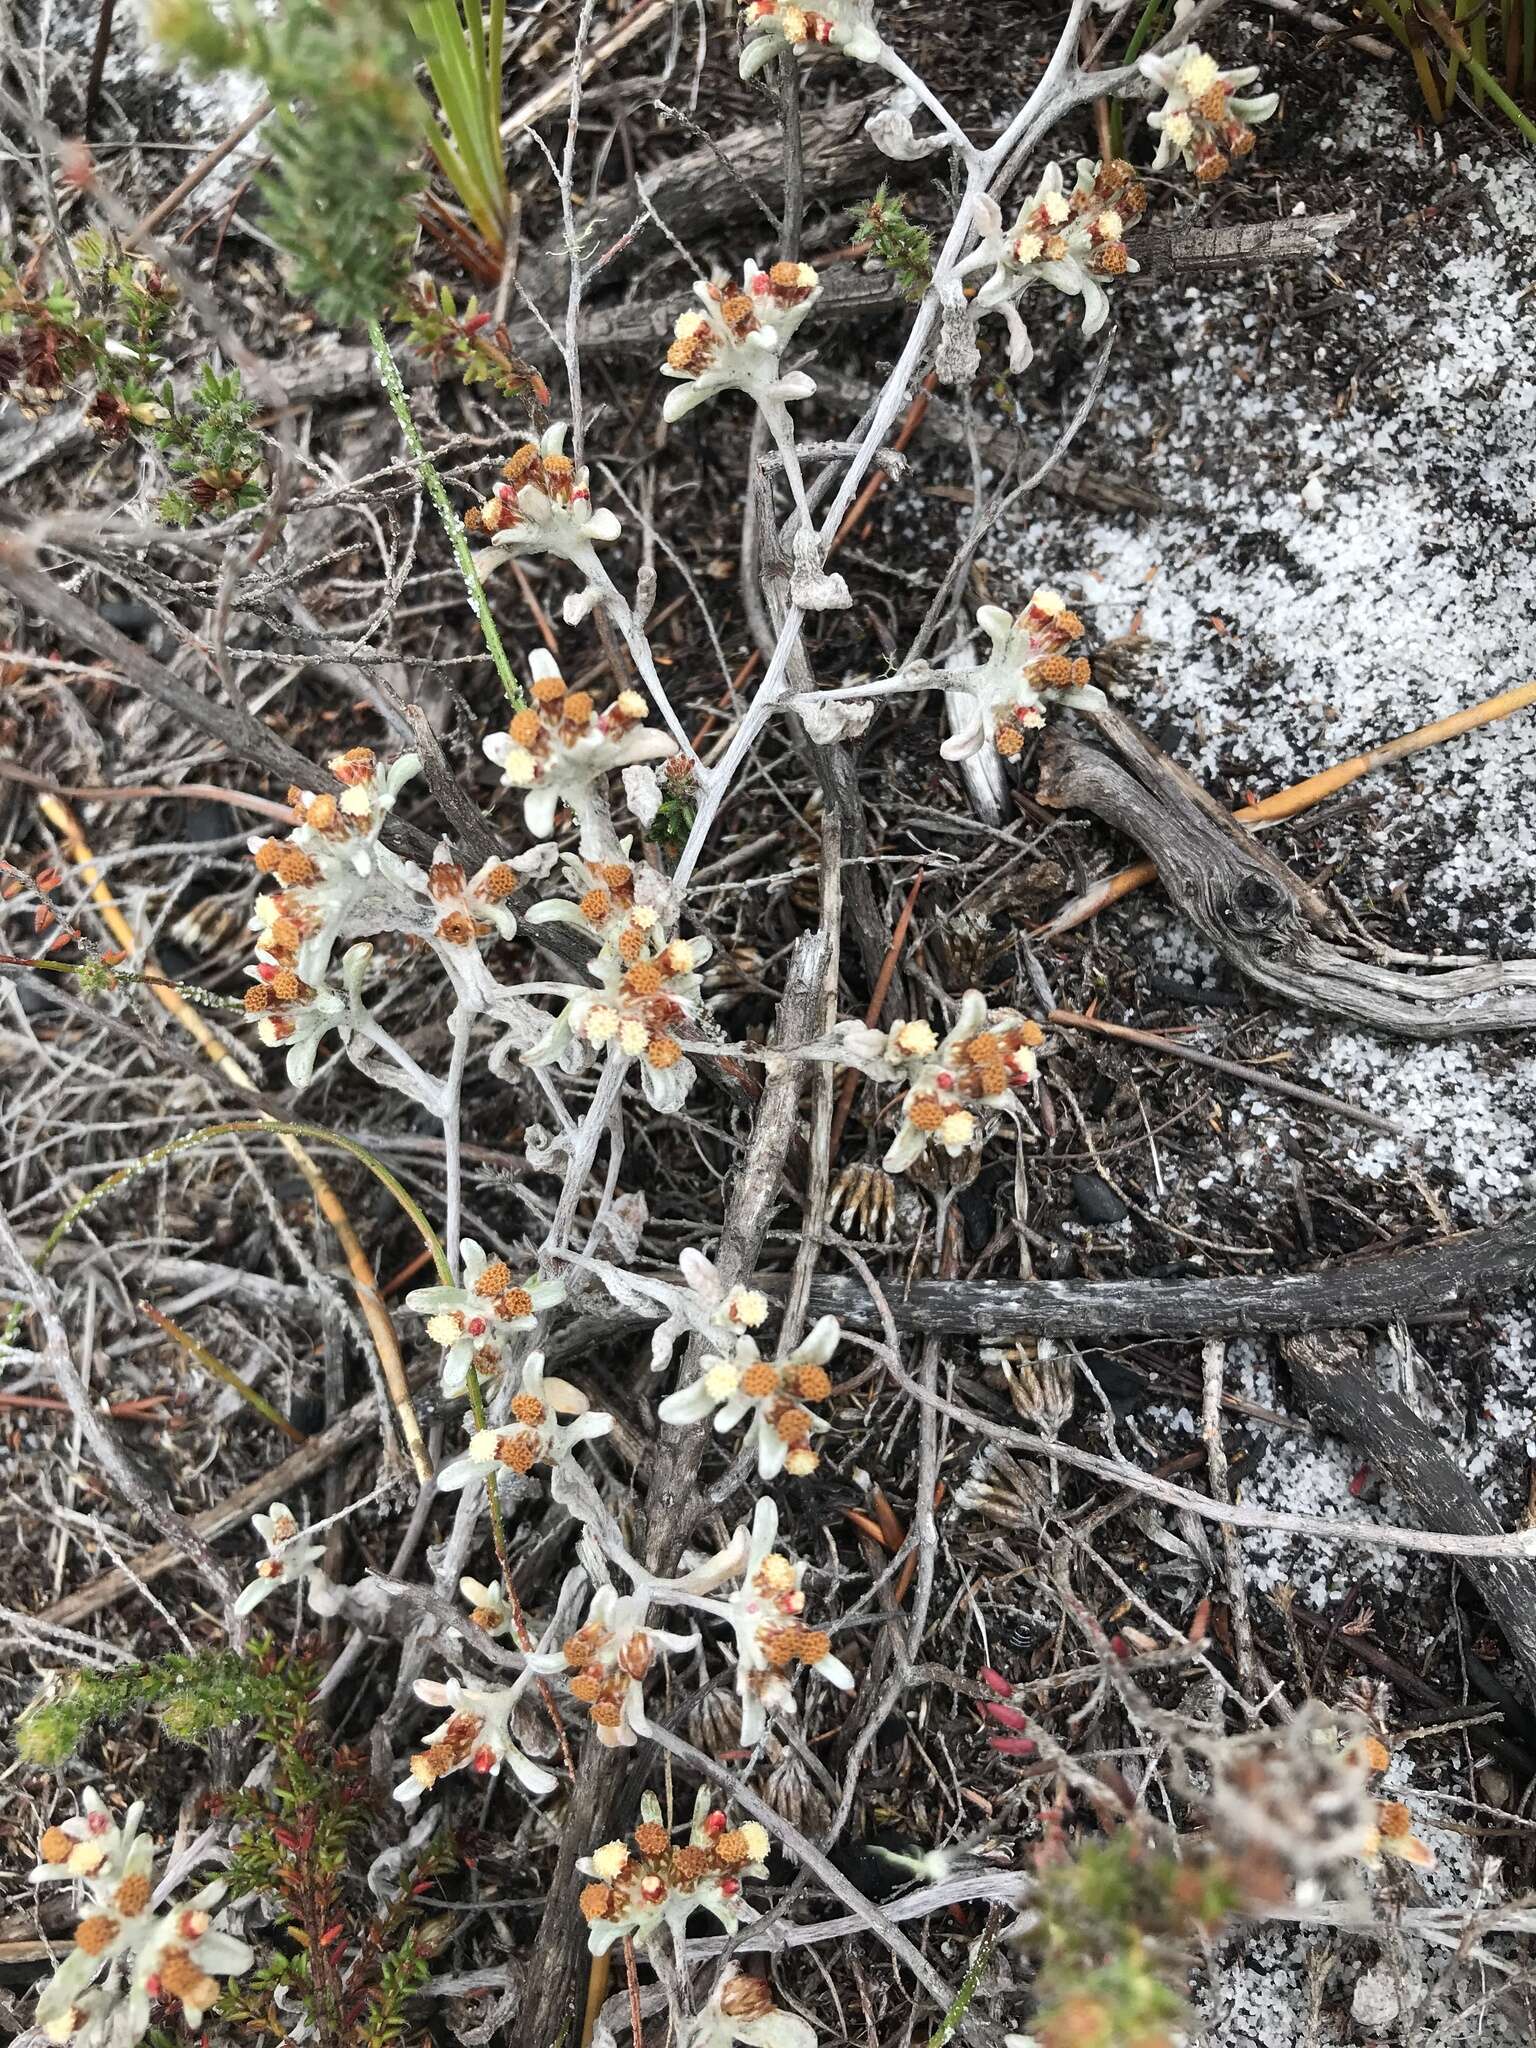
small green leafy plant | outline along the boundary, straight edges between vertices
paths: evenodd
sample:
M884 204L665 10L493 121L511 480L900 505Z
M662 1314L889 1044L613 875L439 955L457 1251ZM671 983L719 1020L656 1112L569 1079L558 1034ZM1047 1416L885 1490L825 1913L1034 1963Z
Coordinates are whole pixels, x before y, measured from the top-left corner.
M207 362L189 394L179 399L162 351L178 302L178 292L152 263L125 257L94 231L79 237L71 249L83 297L57 283L41 286L32 266L19 274L0 266L0 390L31 416L46 412L87 378L95 387L85 416L108 444L134 440L159 452L176 483L159 502L160 517L181 526L263 503L263 449L237 371L219 373Z
M62 1684L49 1686L23 1711L14 1728L17 1753L26 1763L57 1767L74 1756L95 1728L121 1724L148 1713L156 1717L165 1733L191 1743L242 1720L263 1720L312 1690L315 1675L307 1666L277 1662L263 1645L251 1653L210 1649L189 1653L172 1653L109 1673L74 1671Z
M932 278L931 238L927 232L907 219L904 201L882 182L872 199L862 208L856 219L854 231L857 242L870 244L869 262L889 271L912 302L921 298Z

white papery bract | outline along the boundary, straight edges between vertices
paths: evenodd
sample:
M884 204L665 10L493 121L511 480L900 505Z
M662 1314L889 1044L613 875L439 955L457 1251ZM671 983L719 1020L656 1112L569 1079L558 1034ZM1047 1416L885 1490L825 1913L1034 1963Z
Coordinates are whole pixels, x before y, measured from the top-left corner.
M1239 90L1256 82L1260 68L1253 66L1224 70L1192 40L1167 54L1147 54L1139 59L1139 70L1166 94L1163 105L1148 115L1149 124L1160 138L1152 169L1160 172L1178 158L1202 182L1215 182L1226 173L1232 159L1248 155L1255 145L1254 126L1272 117L1279 103L1276 92L1244 97ZM1175 11L1176 21L1191 11L1191 0L1181 0Z
M82 1816L45 1831L35 1881L74 1876L83 1883L90 1908L78 1924L72 1949L39 1996L35 2019L49 2040L76 2043L78 2048L130 2048L144 2036L155 2001L174 1998L194 2029L220 1992L219 1979L245 1972L255 1959L246 1943L213 1923L213 1910L224 1896L224 1884L207 1885L183 1905L153 1910L153 1843L137 1830L142 1807L133 1806L120 1829L93 1790L86 1791Z
M1122 238L1145 211L1145 192L1130 166L1118 159L1107 164L1079 158L1074 186L1068 192L1060 166L1048 165L1034 194L1024 204L1008 229L995 200L981 194L972 207L981 240L957 270L959 276L989 267L991 272L970 303L972 320L993 312L1003 317L1009 332L1009 368L1016 373L1028 367L1033 349L1016 304L1033 286L1045 286L1083 299L1082 334L1091 339L1108 317L1109 301L1101 283L1137 270Z
M434 1285L414 1290L406 1297L405 1307L429 1318L426 1335L443 1347L441 1390L450 1397L463 1394L471 1365L483 1380L495 1376L505 1365L508 1344L516 1334L537 1328L538 1316L565 1300L565 1284L531 1275L519 1281L505 1261L489 1254L476 1240L464 1237L460 1245L461 1285Z
M732 2044L745 2044L745 2048L815 2048L817 2036L809 2022L775 2007L771 1985L766 1978L736 1973L733 1964L716 1985L706 2006L693 2018L685 2038L685 2048L732 2048Z
M471 1689L455 1678L444 1682L418 1680L413 1690L426 1705L448 1709L448 1718L427 1736L427 1748L411 1756L409 1776L395 1789L394 1798L403 1805L413 1805L444 1776L468 1766L481 1776L497 1776L504 1764L528 1792L541 1797L557 1789L558 1778L531 1759L512 1737L512 1720L517 1704L533 1675L526 1667L510 1687L491 1690Z
M821 1318L800 1345L779 1361L764 1360L750 1334L739 1336L729 1353L704 1357L698 1379L664 1399L657 1410L660 1420L683 1427L712 1417L716 1432L729 1433L750 1413L760 1476L766 1483L787 1469L792 1476L807 1476L820 1463L810 1439L831 1426L807 1405L827 1399L832 1383L825 1369L841 1338L837 1318L828 1315Z
M579 1444L610 1433L614 1423L610 1414L592 1410L587 1396L564 1379L544 1375L544 1354L535 1350L523 1363L520 1392L512 1398L509 1422L502 1426L475 1430L466 1451L437 1473L439 1491L456 1491L505 1470L525 1477L538 1464L557 1469L571 1457ZM559 1422L560 1414L574 1418L568 1423Z
M812 265L781 260L765 272L748 258L740 286L725 278L693 287L701 308L680 313L661 374L683 381L665 400L662 417L671 423L724 390L741 390L760 404L779 406L815 395L814 381L803 372L782 372L781 354L820 296L821 287Z
M881 1162L888 1173L902 1173L932 1144L954 1159L980 1143L983 1134L976 1109L1016 1110L1014 1089L1033 1081L1037 1072L1036 1050L1045 1035L1036 1023L1011 1010L989 1012L984 995L973 988L962 997L954 1026L941 1041L926 1021L899 1021L884 1033L850 1021L837 1026L836 1037L850 1063L875 1079L905 1082L900 1128Z
M707 1790L699 1790L687 1844L673 1846L654 1792L642 1795L642 1818L630 1842L615 1839L577 1862L577 1869L593 1880L582 1891L578 1905L588 1925L588 1951L599 1955L627 1936L642 1948L665 1926L680 1940L691 1914L700 1909L712 1915L729 1935L742 1920L756 1919L756 1912L740 1896L744 1877L764 1877L770 1844L766 1829L752 1821L732 1829L723 1810L710 1808Z
M651 1597L643 1592L620 1595L614 1587L605 1584L594 1591L585 1620L556 1653L539 1653L529 1660L535 1672L565 1675L571 1695L587 1707L600 1743L607 1747L632 1746L638 1736L650 1733L644 1709L643 1682L660 1654L676 1654L698 1647L699 1634L664 1631L647 1623Z
M1067 651L1083 636L1084 624L1056 591L1041 587L1016 617L994 604L981 607L976 618L992 647L982 667L951 672L955 688L967 701L967 715L939 750L944 759L964 760L990 742L1005 759L1013 759L1023 750L1025 734L1043 723L1047 701L1103 705L1103 696L1090 688L1091 668L1087 659Z
M643 724L650 706L639 690L625 689L601 712L588 691L568 690L554 656L540 648L529 659L531 705L513 713L507 730L489 735L483 742L484 753L501 769L502 784L523 792L524 823L532 836L545 839L553 832L557 808L564 802L577 818L582 852L594 856L607 851L612 837L606 789L607 777L635 764L667 758L679 751L673 738Z
M806 1627L802 1618L807 1600L799 1585L806 1567L777 1552L778 1507L770 1497L762 1497L757 1505L748 1536L740 1586L723 1605L737 1645L737 1690L742 1702L741 1742L753 1745L765 1731L770 1715L796 1712L790 1673L796 1664L806 1665L841 1691L853 1689L854 1675L832 1651L828 1633Z
M747 0L741 21L746 39L739 61L739 75L746 81L786 50L798 51L810 46L828 46L855 61L874 64L882 61L886 48L874 26L873 9L868 0L822 0L814 10L780 0Z

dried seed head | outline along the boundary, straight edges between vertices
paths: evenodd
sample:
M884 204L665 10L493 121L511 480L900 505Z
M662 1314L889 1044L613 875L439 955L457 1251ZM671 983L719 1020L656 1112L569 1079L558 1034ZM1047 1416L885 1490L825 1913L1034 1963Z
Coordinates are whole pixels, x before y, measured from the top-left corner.
M628 1846L623 1840L613 1840L603 1845L593 1852L590 1860L596 1876L610 1882L619 1876L628 1860Z
M745 1975L729 1980L719 1994L720 2011L731 2018L752 2020L766 2018L775 2011L771 1987L765 1979Z
M714 1860L711 1850L686 1844L675 1851L672 1860L672 1870L675 1880L685 1886L692 1886L711 1871Z
M474 943L477 933L474 919L463 911L454 911L443 917L436 926L434 935L447 944L458 946L468 945Z
M620 1726L622 1718L622 1711L620 1705L611 1699L599 1697L590 1706L591 1719L598 1725L613 1728Z
M573 1697L582 1703L590 1705L599 1698L602 1688L601 1678L587 1673L581 1673L569 1680L569 1689Z
M641 1854L654 1861L664 1855L668 1848L670 1839L667 1828L660 1822L644 1821L634 1829L634 1842Z

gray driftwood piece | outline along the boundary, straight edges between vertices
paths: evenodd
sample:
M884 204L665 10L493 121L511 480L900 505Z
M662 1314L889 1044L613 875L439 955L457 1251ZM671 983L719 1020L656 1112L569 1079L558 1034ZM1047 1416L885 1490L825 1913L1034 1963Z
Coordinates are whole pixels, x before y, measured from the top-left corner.
M1285 1338L1281 1348L1291 1369L1294 1386L1316 1424L1360 1447L1376 1470L1413 1506L1427 1526L1460 1534L1501 1534L1501 1523L1425 1421L1401 1395L1383 1386L1367 1359L1365 1336L1358 1330L1337 1329ZM1520 1663L1532 1692L1536 1696L1536 1561L1512 1557L1468 1558L1461 1561Z
M1420 1317L1496 1297L1525 1286L1536 1271L1536 1212L1409 1250L1343 1262L1299 1274L1230 1276L1214 1279L1001 1282L920 1279L904 1290L895 1285L886 1296L898 1329L992 1338L1024 1334L1096 1339L1131 1336L1198 1336L1291 1333ZM828 1275L812 1282L810 1311L835 1314L853 1328L879 1332L880 1317L862 1282ZM785 1276L759 1274L753 1284L782 1295Z
M1471 966L1407 969L1363 956L1329 905L1229 815L1189 773L1158 750L1131 721L1112 709L1079 713L1112 745L1119 759L1056 730L1044 748L1037 798L1051 807L1086 809L1136 844L1157 864L1162 887L1202 936L1251 981L1286 1001L1348 1018L1373 1030L1437 1039L1536 1027L1536 960L1488 961Z

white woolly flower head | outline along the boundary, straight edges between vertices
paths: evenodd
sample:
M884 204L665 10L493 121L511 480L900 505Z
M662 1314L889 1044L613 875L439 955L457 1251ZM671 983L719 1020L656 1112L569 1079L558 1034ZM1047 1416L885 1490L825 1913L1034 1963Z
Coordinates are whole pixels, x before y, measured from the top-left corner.
M41 1876L76 1876L84 1883L89 1908L80 1921L68 1955L39 1995L35 2016L40 2031L52 2042L74 2042L77 2048L126 2048L144 2036L156 2001L178 2003L188 2026L196 2029L220 1992L220 1979L245 1972L255 1959L247 1944L214 1923L214 1912L226 1889L220 1882L204 1887L184 1904L154 1910L153 1841L137 1832L141 1808L133 1806L120 1829L94 1792L87 1792L81 1817L46 1831L39 1844Z
M767 1483L787 1470L794 1477L808 1476L821 1462L811 1440L830 1426L813 1407L828 1398L833 1387L825 1365L835 1352L841 1335L836 1317L822 1316L799 1346L779 1360L763 1359L751 1334L740 1335L728 1353L705 1356L697 1379L666 1398L658 1407L660 1420L680 1427L712 1418L717 1433L730 1433L750 1414L760 1477Z
M668 1654L677 1654L698 1647L699 1635L658 1629L648 1623L649 1595L640 1592L621 1595L611 1585L595 1589L585 1619L558 1651L534 1656L531 1668L543 1674L563 1674L572 1697L586 1707L600 1742L607 1747L630 1746L650 1732L644 1709L644 1683L651 1670Z
M741 1742L755 1745L773 1714L794 1714L796 1705L790 1675L796 1665L807 1666L840 1690L852 1690L855 1680L847 1665L832 1652L830 1635L805 1625L806 1596L800 1588L805 1566L777 1551L778 1509L771 1496L757 1502L750 1531L738 1531L737 1544L746 1543L741 1582L724 1605L737 1644L737 1690L742 1702Z
M524 825L535 838L548 838L553 831L557 809L563 802L576 814L585 845L592 834L594 808L607 817L606 779L634 764L666 758L678 752L674 739L644 724L650 707L640 691L625 688L601 711L588 691L568 689L555 658L542 648L530 657L530 705L513 713L507 729L485 738L484 753L500 768L503 785L523 792Z
M1103 284L1138 270L1123 239L1145 211L1145 192L1130 165L1117 159L1107 163L1079 158L1074 185L1068 191L1060 165L1048 165L1036 190L1007 229L995 200L982 195L973 204L980 239L977 248L960 267L961 274L988 267L992 270L972 301L973 318L997 312L1009 330L1009 368L1017 373L1027 367L1033 351L1017 302L1036 285L1083 298L1082 335L1090 339L1105 324L1110 306Z
M511 1603L503 1592L499 1578L485 1583L466 1575L459 1580L459 1593L471 1609L470 1620L488 1636L494 1638L514 1629L516 1617Z
M989 1011L984 995L973 988L962 997L953 1028L941 1039L922 1021L899 1022L884 1034L849 1021L837 1026L837 1037L849 1062L874 1078L905 1083L898 1130L881 1164L892 1175L906 1170L932 1145L954 1159L980 1145L985 1133L979 1109L1015 1110L1015 1090L1034 1081L1037 1069L1036 1050L1045 1036L1036 1022L1008 1009Z
M332 1587L321 1567L325 1545L309 1541L288 1507L276 1502L268 1513L255 1513L251 1523L266 1545L267 1555L257 1563L255 1579L241 1590L234 1603L235 1613L246 1615L280 1587L288 1585L305 1585L317 1612L325 1612Z
M822 289L812 265L781 260L765 271L748 259L740 286L728 278L694 285L699 306L679 314L661 374L682 382L666 399L662 415L670 423L724 390L742 390L759 402L780 405L814 395L814 381L802 372L782 373L782 352L819 297Z
M954 682L966 702L966 717L940 747L943 759L964 760L990 742L1005 759L1014 759L1023 751L1026 733L1042 725L1048 702L1103 705L1103 696L1091 687L1091 665L1086 657L1070 652L1086 631L1083 624L1058 592L1041 586L1017 617L994 605L981 606L976 617L992 648L982 667L955 672Z
M712 1915L728 1934L758 1914L741 1898L743 1879L765 1877L770 1841L765 1828L751 1820L733 1828L724 1810L710 1807L708 1791L700 1789L687 1842L674 1845L654 1792L642 1795L640 1820L630 1840L609 1841L578 1861L577 1868L591 1880L580 1894L579 1906L588 1927L588 1951L597 1956L627 1936L642 1948L665 1926L680 1939L690 1915L699 1909Z
M261 957L313 984L327 976L335 946L347 927L369 929L366 920L380 902L393 903L408 887L412 868L382 844L380 834L405 785L421 771L418 756L407 752L385 767L368 747L355 747L332 757L327 764L343 788L310 796L294 787L287 794L296 822L287 839L253 838L249 843L257 871L272 880L274 889L256 898L251 925Z
M538 1316L565 1301L565 1286L560 1280L541 1280L535 1273L518 1279L504 1259L494 1257L474 1239L463 1238L460 1245L461 1285L432 1285L411 1291L404 1304L408 1309L428 1317L427 1336L442 1346L442 1391L450 1397L463 1394L471 1364L482 1380L493 1378L505 1367L509 1342L516 1334L537 1328Z
M535 1350L523 1363L520 1390L513 1398L507 1425L474 1430L466 1451L443 1468L436 1477L439 1491L455 1491L483 1481L502 1470L525 1477L539 1464L556 1470L572 1457L579 1444L610 1433L614 1419L604 1412L592 1410L587 1396L564 1379L544 1373L544 1354ZM566 1424L558 1419L563 1415L573 1418Z
M785 51L798 52L816 46L828 47L855 61L876 65L882 61L885 47L875 28L871 0L820 0L814 9L781 0L747 0L741 17L745 41L738 65L740 78L748 80Z
M492 545L473 556L473 568L483 578L516 554L548 554L568 561L585 577L585 589L568 595L561 611L567 623L577 624L611 588L595 550L620 538L621 524L611 510L592 508L589 468L575 465L563 451L567 425L556 422L537 439L523 442L503 466L503 475L490 498L465 514L468 531L489 536Z
M1147 54L1139 59L1139 70L1166 95L1162 106L1148 115L1149 124L1160 136L1152 169L1161 172L1177 159L1202 182L1214 182L1224 176L1233 160L1250 154L1255 144L1254 127L1272 117L1278 106L1278 93L1246 95L1241 91L1259 78L1257 65L1225 70L1193 40L1165 54ZM1174 13L1177 21L1190 11L1189 0L1181 0Z
M741 1285L728 1287L713 1263L697 1248L687 1247L679 1254L679 1272L683 1286L671 1291L672 1308L652 1336L651 1370L659 1373L669 1365L678 1339L688 1332L712 1337L721 1330L750 1333L761 1328L768 1319L771 1304L761 1290Z
M509 1688L484 1690L468 1687L455 1678L444 1682L418 1680L414 1687L417 1697L430 1706L447 1709L447 1718L426 1736L427 1747L411 1757L408 1777L395 1789L394 1798L404 1806L412 1806L443 1777L467 1767L482 1777L495 1777L505 1765L529 1793L542 1797L555 1790L559 1782L553 1774L532 1760L514 1739L512 1726L519 1699L534 1675L527 1666Z
M650 1106L662 1114L674 1113L686 1098L694 1078L693 1064L684 1056L679 1038L696 1016L701 997L699 970L712 954L709 939L668 937L660 918L649 922L646 905L615 902L625 885L601 880L576 904L540 904L528 920L580 922L605 933L604 945L589 966L597 991L570 986L569 998L541 1038L521 1056L525 1065L538 1066L558 1062L571 1071L613 1046L626 1058L638 1061L642 1089ZM617 876L632 873L623 863L599 864L599 874Z

